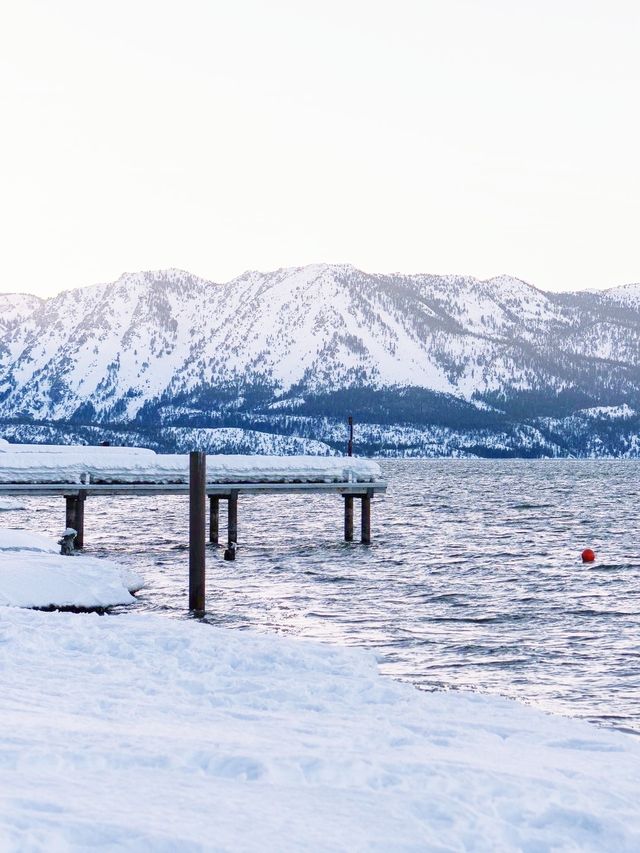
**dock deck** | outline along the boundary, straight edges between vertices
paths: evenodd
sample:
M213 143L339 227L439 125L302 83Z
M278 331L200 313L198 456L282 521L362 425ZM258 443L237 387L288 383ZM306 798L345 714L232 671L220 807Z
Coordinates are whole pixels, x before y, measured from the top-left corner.
M189 495L189 484L165 483L67 483L0 483L0 496L70 496L82 493L86 496L115 495L143 496L148 495ZM363 482L348 481L324 483L316 482L229 482L219 483L208 481L206 487L206 493L211 496L228 497L231 492L242 494L330 493L360 495L368 493L372 494L385 492L388 484L383 479Z
M163 454L142 448L30 445L13 445L0 440L0 496L61 496L66 499L66 525L77 531L76 546L84 547L84 505L87 497L189 495L192 476L189 455ZM200 452L199 457L204 467L204 495L208 496L210 507L209 542L218 544L218 509L220 500L227 500L229 509L228 546L237 543L237 504L239 495L290 494L335 494L344 497L345 541L353 541L353 500L358 497L362 503L362 540L366 545L370 540L370 502L374 495L385 492L387 487L378 465L371 460L352 457L286 457L223 455L207 456Z
M234 559L238 540L238 500L240 495L335 494L344 498L344 540L351 543L354 538L354 499L360 499L361 544L371 543L371 500L375 495L386 491L387 486L376 463L351 457L282 457L208 456L196 450L188 455L157 455L151 450L122 448L11 445L0 440L0 496L63 496L66 504L66 527L76 531L75 546L83 549L85 540L85 504L87 497L189 495L190 589L189 594L190 610L204 612L204 582L207 497L209 505L208 539L211 545L219 545L220 500L227 500L227 540L226 559Z

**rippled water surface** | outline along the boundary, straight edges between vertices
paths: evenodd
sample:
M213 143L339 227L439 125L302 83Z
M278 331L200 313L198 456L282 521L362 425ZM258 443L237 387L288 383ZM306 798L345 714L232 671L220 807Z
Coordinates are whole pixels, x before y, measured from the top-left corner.
M385 673L427 689L452 688L477 690L519 698L542 708L640 732L640 511L638 498L640 463L625 461L537 461L402 460L382 463L390 490L372 502L372 546L342 543L342 499L336 495L239 497L239 556L234 564L223 561L221 548L208 548L207 619L217 625L283 633L373 649ZM86 506L85 535L87 551L128 562L146 577L147 588L139 593L136 607L180 618L186 617L188 560L188 507L186 498L119 498L88 498ZM30 498L27 513L3 513L2 522L59 534L64 521L63 500ZM588 545L598 552L597 563L583 566L579 552Z

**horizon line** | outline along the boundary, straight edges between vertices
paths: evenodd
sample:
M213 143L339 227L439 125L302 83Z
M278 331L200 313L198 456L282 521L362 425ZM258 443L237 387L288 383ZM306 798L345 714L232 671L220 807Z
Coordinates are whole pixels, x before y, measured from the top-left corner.
M63 288L46 297L26 290L0 290L0 296L29 296L44 302L53 299L65 293L116 284L124 278L147 274L158 276L163 274L178 273L183 274L215 286L226 286L251 274L270 275L282 272L291 272L305 270L315 267L335 269L342 268L361 273L366 276L379 277L399 277L413 279L420 277L427 277L439 279L463 279L481 283L486 283L503 279L520 282L544 294L550 294L603 293L635 287L640 287L640 281L632 281L600 288L593 287L578 289L547 290L521 277L508 273L500 273L492 276L482 277L469 273L402 272L397 270L385 272L368 271L348 262L328 262L327 261L279 267L267 270L249 268L225 281L217 281L200 275L182 267L164 267L124 271L115 279L108 281L100 281L87 284Z

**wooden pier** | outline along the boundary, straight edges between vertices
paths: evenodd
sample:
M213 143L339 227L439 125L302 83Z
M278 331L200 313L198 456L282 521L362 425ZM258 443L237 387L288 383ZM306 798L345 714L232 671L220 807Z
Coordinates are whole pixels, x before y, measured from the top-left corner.
M375 494L384 493L388 485L384 480L356 482L282 482L282 477L258 482L210 482L206 476L206 455L201 452L192 452L189 461L189 483L79 483L75 484L53 483L0 483L0 496L64 496L66 508L66 526L76 530L76 548L85 547L85 505L87 498L122 495L135 496L189 495L189 610L204 612L205 547L207 535L206 512L208 497L209 513L208 538L211 545L220 545L220 501L227 501L227 549L238 544L238 511L241 495L281 494L335 494L343 497L344 526L344 540L352 543L354 539L354 500L360 501L361 509L360 542L367 546L371 541L371 501Z

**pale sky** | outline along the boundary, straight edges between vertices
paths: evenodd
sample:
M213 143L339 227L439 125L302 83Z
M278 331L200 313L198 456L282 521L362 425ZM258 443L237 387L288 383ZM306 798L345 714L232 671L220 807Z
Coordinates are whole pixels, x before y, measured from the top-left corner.
M0 0L0 227L2 254L0 290L49 294L118 277L123 272L176 266L220 282L249 269L268 269L322 261L353 264L368 271L516 275L544 289L583 289L640 281L640 2L579 0L255 0Z

